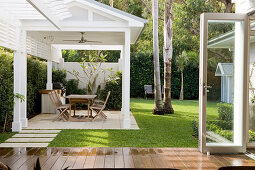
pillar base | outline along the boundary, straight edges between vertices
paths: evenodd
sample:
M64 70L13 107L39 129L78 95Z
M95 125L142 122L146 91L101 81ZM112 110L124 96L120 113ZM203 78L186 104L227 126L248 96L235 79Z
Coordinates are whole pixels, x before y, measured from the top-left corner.
M130 118L124 118L123 123L123 129L130 129L131 127L131 122Z
M16 122L12 122L12 132L21 132L22 130L22 122L20 121Z
M23 128L28 127L28 119L26 118L22 119L21 118L22 126Z

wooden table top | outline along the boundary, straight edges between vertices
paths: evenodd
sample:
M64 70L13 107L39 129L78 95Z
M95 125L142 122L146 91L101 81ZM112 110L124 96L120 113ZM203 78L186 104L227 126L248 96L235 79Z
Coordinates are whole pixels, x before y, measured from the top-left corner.
M66 98L71 99L93 99L97 97L97 95L69 95L67 96L66 97Z

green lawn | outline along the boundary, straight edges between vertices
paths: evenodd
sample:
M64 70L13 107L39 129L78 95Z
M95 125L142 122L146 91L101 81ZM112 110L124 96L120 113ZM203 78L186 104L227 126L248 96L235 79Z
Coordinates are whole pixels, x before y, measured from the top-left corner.
M17 133L9 132L11 133L0 133L0 143L2 143L9 138L10 138L15 134Z
M192 135L192 130L191 125L193 120L198 118L198 101L183 101L173 100L173 106L176 114L168 115L152 115L152 111L154 104L153 100L135 99L131 99L131 104L132 112L141 130L62 130L53 141L48 145L51 147L197 147L198 141ZM217 119L217 114L216 103L210 102L208 104L208 117L211 119Z

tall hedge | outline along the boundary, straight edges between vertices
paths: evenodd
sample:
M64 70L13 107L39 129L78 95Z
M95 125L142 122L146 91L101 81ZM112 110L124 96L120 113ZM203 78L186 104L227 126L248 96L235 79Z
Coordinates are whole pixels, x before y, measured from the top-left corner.
M39 92L39 90L45 89L46 88L47 78L47 66L45 62L33 57L28 57L27 62L27 111L28 115L32 114L36 114L41 113L41 96Z
M131 96L134 97L144 97L144 85L153 85L154 83L153 57L153 55L151 54L139 53L132 53L131 56L131 75L130 79L131 87ZM199 71L197 67L192 67L191 65L187 65L184 70L184 98L187 99L198 99L199 89ZM177 68L175 63L175 59L173 57L172 70L172 97L177 99L179 98L181 83L180 77L180 73ZM160 56L160 65L161 79L162 87L164 81L163 77L164 69L163 56Z
M13 54L3 50L4 49L0 48L0 130L2 131L3 126L5 119L6 114L7 116L7 120L11 120L12 120L13 104L13 97L12 99L13 93ZM9 126L11 121L8 121L9 124Z

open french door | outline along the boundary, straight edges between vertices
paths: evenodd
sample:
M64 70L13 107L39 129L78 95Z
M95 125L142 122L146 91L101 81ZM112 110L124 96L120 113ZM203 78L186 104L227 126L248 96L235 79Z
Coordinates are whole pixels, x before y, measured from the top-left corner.
M201 14L200 31L200 56L199 107L199 150L204 153L208 152L215 153L241 153L246 151L247 131L246 125L248 109L248 83L249 75L248 71L249 67L248 60L249 56L248 52L249 46L249 41L248 36L249 32L248 17L246 14L237 14L206 13Z

